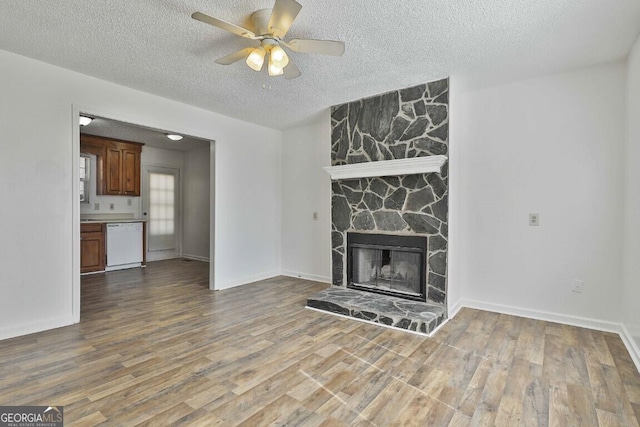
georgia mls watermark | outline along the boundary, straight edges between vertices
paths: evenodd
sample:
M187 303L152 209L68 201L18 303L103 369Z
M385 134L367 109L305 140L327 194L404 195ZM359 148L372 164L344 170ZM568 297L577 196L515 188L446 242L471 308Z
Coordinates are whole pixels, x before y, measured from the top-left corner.
M63 416L63 406L0 406L0 427L63 427L64 423Z

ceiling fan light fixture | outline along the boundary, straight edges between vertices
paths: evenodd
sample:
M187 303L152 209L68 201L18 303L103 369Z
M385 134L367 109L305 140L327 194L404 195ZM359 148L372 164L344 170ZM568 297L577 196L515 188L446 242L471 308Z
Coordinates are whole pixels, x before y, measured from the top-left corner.
M184 138L183 137L183 136L176 134L166 134L166 137L171 140L174 141L178 141Z
M260 45L259 47L253 50L246 59L246 63L249 67L255 71L259 71L262 69L266 52Z
M285 36L296 18L302 7L296 0L275 0L274 7L257 10L251 14L252 30L213 17L196 11L191 15L193 19L216 27L234 35L260 42L260 47L247 47L238 51L214 60L219 65L229 65L243 59L249 67L256 71L262 70L267 62L268 76L276 76L283 75L287 79L293 79L300 76L301 72L283 48L283 46L294 52L313 53L336 56L343 55L345 48L343 42L334 40L300 39L285 40Z
M288 65L289 61L288 55L286 53L279 45L275 45L277 46L272 47L270 54L271 62L277 67L283 69Z
M279 67L275 64L272 62L271 58L270 58L268 66L268 74L270 77L279 76L283 74L284 73L283 68Z
M80 115L79 118L79 125L82 126L86 126L90 124L93 120L93 118L85 116Z

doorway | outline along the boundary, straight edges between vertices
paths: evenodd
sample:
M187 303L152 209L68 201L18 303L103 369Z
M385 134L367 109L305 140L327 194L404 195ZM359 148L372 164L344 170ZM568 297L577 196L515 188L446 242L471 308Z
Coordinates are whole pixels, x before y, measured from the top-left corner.
M147 223L147 261L154 261L181 257L180 218L181 213L180 206L180 170L173 168L143 165L142 170L143 189L142 196L142 214Z
M121 121L116 112L103 111L73 105L73 128L78 129L78 116L83 115L92 116L91 133L84 129L82 133L92 134L127 141L136 141L138 136L145 134L150 138L144 141L145 147L149 147L147 155L149 162L157 165L180 168L175 184L178 192L174 194L175 200L193 199L197 200L196 206L199 218L195 225L201 238L196 242L202 253L192 250L193 242L185 246L178 239L177 252L185 248L190 251L181 256L209 263L209 289L214 290L214 203L213 192L215 180L215 141L186 135L181 143L177 145L166 137L167 132L156 126L146 126L129 121ZM98 214L104 216L127 213L125 210L130 210L129 215L142 215L142 198L130 197L119 197L112 200L95 200L89 205L80 207L80 197L74 202L72 219L73 223L72 244L73 257L72 262L73 271L72 292L72 314L75 322L80 322L80 299L81 287L80 264L80 220L87 218L87 207L91 206L90 215ZM72 192L80 195L80 132L76 130L72 135L72 162L74 166L72 174ZM186 160L184 165L174 165L164 157L166 150L182 152ZM206 182L206 186L200 185L198 194L191 194L194 181ZM179 223L174 229L179 238L186 232ZM190 190L185 195L182 186L188 185ZM190 218L189 210L183 218ZM169 248L166 245L162 251L166 253ZM98 209L108 211L97 213ZM177 214L179 219L181 214L179 209ZM134 220L142 216L133 216ZM189 205L190 210L194 204ZM206 205L206 210L201 208ZM202 224L206 225L205 231Z

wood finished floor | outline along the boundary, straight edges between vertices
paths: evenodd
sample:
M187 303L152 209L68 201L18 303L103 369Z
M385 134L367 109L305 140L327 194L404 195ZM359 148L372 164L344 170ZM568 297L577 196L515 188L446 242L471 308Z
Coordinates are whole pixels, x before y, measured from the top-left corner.
M207 264L193 261L175 260L151 263L146 269L114 272L82 277L82 323L72 326L0 342L0 405L64 405L65 426L119 425L330 426L350 425L365 426L463 426L470 425L637 426L640 415L640 377L618 335L464 308L431 339L304 309L305 298L327 285L291 278L277 278L214 293L207 290Z

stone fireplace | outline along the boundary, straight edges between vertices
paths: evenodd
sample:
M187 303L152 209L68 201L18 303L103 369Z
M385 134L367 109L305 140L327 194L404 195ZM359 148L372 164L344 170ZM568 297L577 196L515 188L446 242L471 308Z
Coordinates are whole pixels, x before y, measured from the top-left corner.
M403 174L401 170L393 175L370 176L357 179L336 179L332 183L332 281L335 286L348 286L347 234L351 232L382 234L393 234L399 236L422 236L427 239L425 301L446 303L446 269L448 226L448 162L435 172ZM446 156L448 152L448 80L446 79L332 107L332 143L331 152L332 166L344 166L366 163L370 165L376 162L403 161L432 156Z
M427 238L422 236L404 236L377 234L356 233L350 232L347 236L347 287L372 292L420 301L426 301L426 268Z
M419 332L430 333L446 318L448 213L449 83L447 79L437 81L335 106L331 109L331 166L325 168L332 176L332 282L334 286L308 299L307 303L310 307Z

